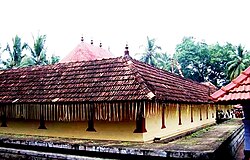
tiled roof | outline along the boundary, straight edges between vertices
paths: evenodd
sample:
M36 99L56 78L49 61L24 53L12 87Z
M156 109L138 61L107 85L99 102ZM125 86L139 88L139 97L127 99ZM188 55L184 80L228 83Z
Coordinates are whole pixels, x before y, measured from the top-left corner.
M215 85L210 82L201 82L201 84L203 84L209 87L210 88L210 92L211 94L217 91L218 89Z
M215 101L235 101L246 100L250 100L250 66L244 71L236 78L230 83L214 93L214 94L211 95L211 98Z
M207 86L182 77L156 68L141 62L133 60L134 67L136 68L145 81L149 88L155 94L157 99L158 99L183 102L208 102L209 96L209 87Z
M209 102L209 87L162 70L153 67L128 57L117 57L119 58L114 58L99 60L64 63L59 63L54 65L30 67L24 68L0 71L0 103L10 103L14 102L19 103L40 102L68 102L99 101L132 100L148 100L153 99L160 100L186 102Z
M100 47L95 46L84 42L82 42L76 46L74 50L73 50L59 62L62 63L69 62L84 61L95 60L99 59L108 58L113 58L114 56L108 51Z

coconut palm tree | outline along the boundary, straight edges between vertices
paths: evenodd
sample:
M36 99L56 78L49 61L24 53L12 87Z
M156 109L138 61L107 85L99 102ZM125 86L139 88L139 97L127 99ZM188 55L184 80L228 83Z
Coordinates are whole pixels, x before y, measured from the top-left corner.
M166 53L162 53L162 54L157 53L155 57L157 61L157 67L168 71L172 73L178 74L179 75L183 77L183 72L182 74L181 66L175 58L171 57L172 56Z
M169 55L166 53L156 53L154 57L155 58L157 62L156 67L160 68L161 69L168 70L166 71L171 71L171 59L170 55Z
M156 45L155 44L155 39L150 39L148 36L147 39L147 46L144 46L144 52L143 52L141 57L140 60L145 63L149 64L153 66L156 66L157 64L156 58L155 58L157 51L157 50L161 50L161 47Z
M20 62L20 67L24 67L33 66L35 65L35 61L29 56L25 55L22 59L21 64Z
M48 60L46 58L46 49L45 47L46 35L38 35L36 39L33 37L34 42L33 47L32 49L29 45L28 47L30 51L32 56L31 56L29 60L28 57L24 63L28 63L25 65L44 65L48 64Z
M233 52L231 53L230 57L232 60L227 63L228 70L227 68L229 78L231 79L229 80L232 80L238 76L242 71L246 69L246 67L248 67L250 61L249 57L249 53L246 51L244 51L244 47L243 47L240 45L239 45L236 50L237 50L237 53Z
M13 45L13 47L10 47L10 46L8 43L5 49L3 50L6 51L9 53L9 58L5 61L3 61L3 63L7 69L13 68L15 67L19 67L23 57L22 53L25 48L26 50L28 46L27 43L23 43L22 45L21 40L21 38L20 37L16 35L15 38L12 39Z

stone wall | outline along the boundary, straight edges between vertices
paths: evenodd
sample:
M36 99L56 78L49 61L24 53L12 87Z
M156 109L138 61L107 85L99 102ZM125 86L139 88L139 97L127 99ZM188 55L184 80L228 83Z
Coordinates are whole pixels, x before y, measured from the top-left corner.
M243 143L244 139L244 129L243 125L239 128L234 132L233 132L231 136L227 138L227 140L223 142L221 146L216 150L215 155L215 159L234 159L234 157L241 143Z
M24 159L34 159L38 160L43 159L48 159L69 160L73 160L71 159L78 160L102 160L102 158L90 157L73 155L54 153L43 152L39 151L23 150L19 149L7 148L0 147L0 159L10 160L17 159L21 160Z

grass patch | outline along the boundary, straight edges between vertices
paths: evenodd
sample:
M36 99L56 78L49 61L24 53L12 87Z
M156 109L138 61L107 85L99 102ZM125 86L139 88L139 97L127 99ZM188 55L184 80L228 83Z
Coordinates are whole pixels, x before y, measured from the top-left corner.
M185 138L196 138L207 132L211 129L211 127L207 127L205 128L204 128L195 132Z

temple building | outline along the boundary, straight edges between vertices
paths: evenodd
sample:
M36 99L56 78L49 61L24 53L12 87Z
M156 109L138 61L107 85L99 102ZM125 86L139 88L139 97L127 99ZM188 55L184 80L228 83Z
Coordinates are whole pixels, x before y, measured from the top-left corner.
M150 141L156 138L166 138L174 136L208 125L215 123L216 117L216 109L226 110L231 106L213 104L209 97L213 90L211 87L193 81L154 67L134 59L130 57L127 45L125 55L121 57L97 60L79 61L43 66L37 66L0 71L0 104L1 122L0 133L10 133L34 135L60 137L106 140L133 141L141 142Z
M114 57L111 52L108 51L102 48L102 43L99 44L99 46L95 46L93 42L93 40L92 39L90 44L89 44L85 42L84 41L83 37L81 37L81 42L67 55L59 62L61 63L72 62L81 61L85 61L101 59L106 58L114 58Z

